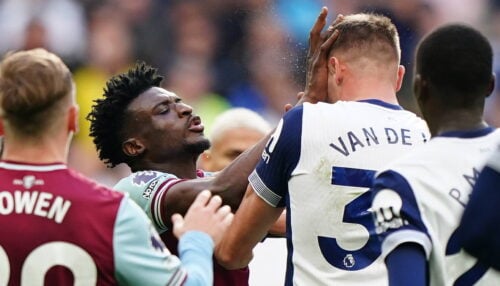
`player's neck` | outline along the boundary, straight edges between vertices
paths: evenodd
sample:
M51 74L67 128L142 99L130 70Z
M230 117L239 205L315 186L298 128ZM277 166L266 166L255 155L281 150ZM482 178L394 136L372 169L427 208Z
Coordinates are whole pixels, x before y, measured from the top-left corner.
M370 79L365 77L358 80L351 80L345 82L341 91L340 98L341 100L350 101L356 101L370 99L377 99L389 103L397 105L399 104L396 96L395 87L389 82L385 83L376 78Z
M471 112L471 110L454 110L446 111L442 110L430 118L426 118L432 136L436 136L443 133L451 131L465 131L476 130L484 128L489 125L482 119L482 112Z
M2 160L12 161L25 163L44 164L59 162L66 163L67 161L67 147L63 148L64 145L54 143L52 139L42 139L34 141L27 140L23 141L13 140L9 140L9 138L4 138L2 156Z

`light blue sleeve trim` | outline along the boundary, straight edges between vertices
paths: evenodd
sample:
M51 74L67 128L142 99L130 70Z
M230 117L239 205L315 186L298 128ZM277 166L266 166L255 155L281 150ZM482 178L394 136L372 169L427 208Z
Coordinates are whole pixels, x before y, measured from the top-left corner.
M122 201L117 216L115 226L113 239L115 270L115 276L120 285L182 285L186 278L186 272L181 266L181 261L167 250L153 226L140 207L126 196Z
M187 270L188 276L185 284L186 286L205 285L213 285L213 255L214 243L211 237L206 233L198 231L189 231L182 236L178 245L179 252L183 267Z
M382 249L382 256L384 259L395 249L400 245L407 243L415 243L423 247L425 253L426 259L429 259L432 249L432 242L426 234L419 231L413 230L409 230L405 229L389 234L384 240L381 247Z

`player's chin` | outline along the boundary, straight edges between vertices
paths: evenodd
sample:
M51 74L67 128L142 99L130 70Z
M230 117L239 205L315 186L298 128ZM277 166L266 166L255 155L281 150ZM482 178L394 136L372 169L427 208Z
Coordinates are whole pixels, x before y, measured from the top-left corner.
M197 153L201 154L202 153L206 150L210 148L210 141L206 138L203 136L199 138L198 138L195 140L190 140L189 145L188 143L187 147L192 153ZM193 139L195 138L190 138Z

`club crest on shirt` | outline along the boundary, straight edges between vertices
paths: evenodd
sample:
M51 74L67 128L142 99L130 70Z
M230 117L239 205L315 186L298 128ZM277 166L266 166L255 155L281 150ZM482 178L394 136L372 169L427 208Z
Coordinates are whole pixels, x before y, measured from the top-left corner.
M141 186L145 184L156 177L156 172L154 171L142 171L138 172L133 175L132 182L134 185Z
M14 184L12 185L22 185L25 189L29 189L34 186L37 185L44 185L44 181L41 179L35 179L37 178L33 175L27 175L20 179L14 179L12 183Z
M150 237L151 245L156 251L161 252L166 252L167 249L156 231L153 227L154 226L150 226Z

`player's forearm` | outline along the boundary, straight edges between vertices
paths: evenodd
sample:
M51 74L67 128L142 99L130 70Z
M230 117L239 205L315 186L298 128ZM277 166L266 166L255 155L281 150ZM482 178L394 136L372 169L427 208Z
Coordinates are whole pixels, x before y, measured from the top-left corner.
M215 255L221 265L229 269L237 269L247 266L253 256L252 251L256 244L266 236L269 229L283 211L283 208L275 208L269 205L260 198L254 191L251 186L249 186L241 205L240 209L236 212L234 220L220 243L216 246Z
M267 142L272 133L259 141L256 145L244 152L239 156L229 165L220 172L213 181L210 189L212 193L220 195L223 199L224 203L230 205L233 211L237 209L243 197L248 185L248 177L259 161L262 155L262 153Z
M278 219L271 227L269 230L269 236L280 237L284 237L286 234L286 211L283 211L283 212Z
M187 279L184 285L188 286L207 285L213 285L213 247L214 247L212 239L206 234L199 232L195 232L191 231L182 236L179 242L179 254L183 267L187 272Z

